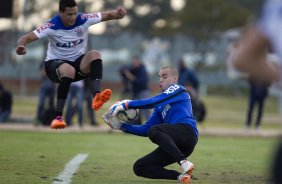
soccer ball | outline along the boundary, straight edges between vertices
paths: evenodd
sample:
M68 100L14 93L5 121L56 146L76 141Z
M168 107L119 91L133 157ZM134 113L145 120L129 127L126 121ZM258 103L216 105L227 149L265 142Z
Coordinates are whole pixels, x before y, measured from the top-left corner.
M139 112L137 109L126 109L128 110L121 111L117 113L116 117L121 121L126 122L130 122L136 120L138 116Z

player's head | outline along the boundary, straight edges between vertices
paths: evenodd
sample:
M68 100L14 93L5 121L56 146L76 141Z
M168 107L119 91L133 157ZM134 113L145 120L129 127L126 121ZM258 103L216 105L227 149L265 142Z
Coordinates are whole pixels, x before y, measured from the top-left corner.
M185 68L186 68L186 66L183 58L180 58L178 62L178 65L180 69Z
M60 0L59 3L59 11L61 12L63 12L67 9L65 8L70 8L77 7L77 4L75 0Z
M166 67L162 67L159 72L159 79L160 77L159 84L160 88L163 90L167 89L170 85L175 84L178 82L179 73L178 72L176 68L171 66L164 66Z
M66 26L70 26L74 25L77 17L78 7L77 9L77 4L75 0L60 0L59 5L59 14L61 18L64 25Z
M142 64L142 62L139 56L133 56L132 59L132 66L136 68L140 67Z

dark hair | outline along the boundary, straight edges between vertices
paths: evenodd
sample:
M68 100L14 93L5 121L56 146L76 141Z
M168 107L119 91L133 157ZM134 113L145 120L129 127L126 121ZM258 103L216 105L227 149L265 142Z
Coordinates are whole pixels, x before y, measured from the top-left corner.
M59 10L60 12L64 12L67 7L76 7L77 5L76 1L74 0L60 0L59 3Z

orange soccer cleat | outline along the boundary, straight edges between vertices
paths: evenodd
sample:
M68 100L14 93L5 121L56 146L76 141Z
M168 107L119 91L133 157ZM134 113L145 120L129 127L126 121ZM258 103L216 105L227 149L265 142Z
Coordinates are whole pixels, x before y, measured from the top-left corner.
M189 175L184 173L178 176L178 178L179 182L183 184L190 184L191 180L191 175Z
M105 89L105 90L99 93L96 93L95 97L93 99L92 104L92 108L95 110L99 110L103 105L105 103L111 98L112 92L110 89Z
M65 122L62 118L62 116L58 116L52 121L51 126L51 128L54 129L64 129L66 127L66 123Z
M184 172L178 176L178 179L180 183L189 184L191 182L192 174L192 173L194 169L194 165L193 163L188 161L189 160L184 160L180 161L181 166Z

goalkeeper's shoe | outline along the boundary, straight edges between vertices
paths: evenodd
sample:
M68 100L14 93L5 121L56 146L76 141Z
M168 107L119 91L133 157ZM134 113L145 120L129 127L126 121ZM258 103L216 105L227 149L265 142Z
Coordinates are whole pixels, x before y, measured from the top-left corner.
M105 103L111 98L112 92L110 89L105 89L105 90L99 93L96 93L95 97L93 99L92 104L92 108L95 110L99 110L103 105Z
M192 162L190 162L187 160L184 160L180 161L181 166L184 172L182 172L188 175L192 175L193 169L194 171L194 166Z
M64 129L66 127L66 123L65 122L62 118L62 116L58 116L52 121L51 126L51 128L54 129Z
M178 181L183 184L189 184L191 182L191 178L192 176L185 173L183 173L178 176Z

